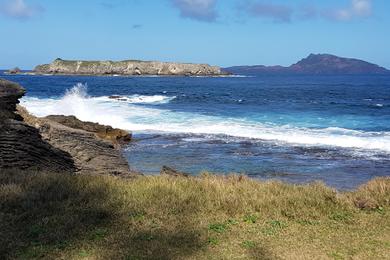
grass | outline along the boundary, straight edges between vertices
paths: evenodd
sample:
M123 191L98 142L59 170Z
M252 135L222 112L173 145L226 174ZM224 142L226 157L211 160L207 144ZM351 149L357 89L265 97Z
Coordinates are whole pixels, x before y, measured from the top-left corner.
M305 185L292 185L274 181L262 182L236 176L218 177L206 174L199 178L178 178L166 176L142 177L128 180L107 176L73 176L56 174L8 171L0 173L0 259L290 259L390 259L390 178L375 179L353 192L340 193L320 183Z

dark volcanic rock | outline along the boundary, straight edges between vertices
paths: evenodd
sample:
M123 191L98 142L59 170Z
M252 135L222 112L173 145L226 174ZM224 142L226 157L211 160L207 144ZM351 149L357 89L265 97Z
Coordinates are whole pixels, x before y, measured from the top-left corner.
M73 172L75 169L72 158L69 154L54 147L47 142L43 140L38 130L24 123L21 117L15 113L17 103L19 98L23 96L25 92L18 84L0 79L0 169L42 169L51 171L68 172Z
M308 57L288 67L278 66L265 66L261 65L249 66L238 66L225 68L226 71L236 74L248 75L261 74L268 74L272 75L289 74L321 75L342 74L346 75L351 74L390 74L390 71L375 64L369 63L368 62L356 59L344 58L328 54L310 54Z

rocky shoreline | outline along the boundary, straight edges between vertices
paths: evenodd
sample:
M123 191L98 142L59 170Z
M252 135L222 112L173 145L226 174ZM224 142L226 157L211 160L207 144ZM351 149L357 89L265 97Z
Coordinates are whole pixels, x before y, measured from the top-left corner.
M119 61L92 61L70 60L63 60L58 58L51 63L36 66L33 73L38 74L69 75L119 75L124 76L128 75L143 76L218 76L230 75L217 66L211 66L207 64L178 63L172 62L144 61L131 60Z
M84 174L106 174L130 177L137 174L129 170L127 161L120 152L121 145L127 143L131 140L131 134L126 131L94 123L81 121L71 116L50 116L43 118L39 118L30 114L22 107L18 105L20 98L25 94L25 90L17 84L9 81L0 79L0 134L0 169L39 170Z

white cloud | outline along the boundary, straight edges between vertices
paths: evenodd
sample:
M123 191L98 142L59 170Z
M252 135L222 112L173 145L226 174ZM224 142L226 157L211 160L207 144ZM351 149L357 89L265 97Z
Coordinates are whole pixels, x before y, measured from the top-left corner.
M290 22L292 18L293 12L293 8L287 5L268 3L270 2L262 2L264 1L259 2L247 1L245 5L244 5L247 12L249 14L253 16L258 17L271 18L273 21L278 22Z
M343 8L332 10L331 11L326 13L326 17L327 16L336 20L344 21L348 21L353 19L356 18L360 18L369 17L372 13L372 1L370 0L351 0L350 6L346 7L348 8Z
M22 19L26 19L31 18L36 15L42 12L43 8L39 5L31 5L27 4L24 0L5 0L7 1L3 1L0 5L0 14L13 18Z
M171 0L174 6L180 11L180 15L183 17L201 21L208 22L215 22L218 15L216 10L216 6L217 0Z
M316 19L320 18L334 21L345 22L356 19L360 19L368 17L372 15L372 0L349 0L346 6L336 6L328 8L321 7L314 4L303 5L287 3L273 3L273 1L257 0L243 0L237 7L239 11L243 11L248 15L265 19L270 19L276 22L295 22L293 21Z

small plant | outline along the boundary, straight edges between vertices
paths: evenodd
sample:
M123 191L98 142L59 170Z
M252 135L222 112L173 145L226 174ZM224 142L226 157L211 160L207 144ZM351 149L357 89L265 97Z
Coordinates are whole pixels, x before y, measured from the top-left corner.
M217 233L222 233L226 231L228 227L226 224L221 223L218 223L214 224L210 224L208 228L208 229Z
M237 225L239 222L237 220L233 219L230 219L226 222L230 225Z
M256 215L251 214L249 215L245 215L243 221L244 219L244 222L252 224L256 223L256 222L258 218Z
M219 244L219 240L217 238L213 237L209 237L208 240L208 244L214 246Z
M241 243L242 247L250 249L250 248L254 248L255 247L255 243L256 242L247 240Z
M105 237L108 232L107 229L97 229L93 232L92 233L90 237L91 240L101 240Z
M376 208L376 212L381 213L379 214L384 214L385 212L383 207L380 206Z
M90 252L89 254L86 250L81 250L78 255L81 257L86 257L90 256Z
M338 212L331 214L329 217L330 219L335 221L342 222L347 221L351 219L351 215L349 213L343 212Z
M155 239L155 237L153 235L149 234L143 234L139 236L138 235L138 240L145 241L151 241Z
M282 229L287 226L287 224L281 221L277 220L273 220L268 222L269 226L264 228L262 231L262 233L268 236L272 236L276 234Z
M319 225L320 223L320 221L312 220L299 220L296 222L302 225L308 226L311 225Z
M144 220L145 218L145 214L140 212L131 212L129 215L130 218L135 221L140 221L140 222Z
M287 224L281 221L275 220L271 221L269 223L273 228L277 229L281 229L287 226Z
M272 236L276 234L277 232L277 230L271 227L266 227L262 229L262 233L267 236Z
M340 260L344 259L344 257L341 253L335 252L333 252L327 255L331 256L330 257L336 260Z

